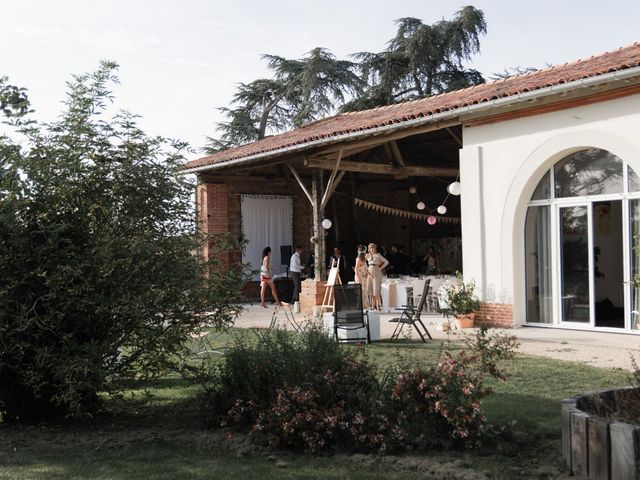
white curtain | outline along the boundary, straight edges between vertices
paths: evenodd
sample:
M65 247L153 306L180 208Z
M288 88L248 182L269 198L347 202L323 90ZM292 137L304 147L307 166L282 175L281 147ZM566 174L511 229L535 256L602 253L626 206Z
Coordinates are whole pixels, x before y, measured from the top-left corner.
M292 245L293 206L291 197L262 195L241 195L241 206L242 230L247 243L243 256L243 263L249 264L251 270L259 270L262 260L262 251L267 246L271 247L272 253L272 270L274 275L285 271L290 259L281 259L280 247L286 245ZM253 279L258 279L260 275L255 275Z

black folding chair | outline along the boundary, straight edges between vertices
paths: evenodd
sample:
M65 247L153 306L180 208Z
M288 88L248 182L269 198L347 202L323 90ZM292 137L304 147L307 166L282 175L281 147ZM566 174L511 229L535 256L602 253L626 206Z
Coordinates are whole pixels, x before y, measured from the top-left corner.
M397 340L405 325L410 324L414 327L423 342L426 342L425 336L432 340L431 335L421 319L421 315L426 301L429 288L430 280L426 280L424 285L422 295L417 306L407 305L400 309L396 309L402 312L400 316L389 320L388 322L397 323L391 338L392 341Z
M334 286L334 334L337 342L364 341L370 344L370 334L368 312L363 311L362 292L360 284L340 284ZM351 331L363 329L366 335L362 337L351 337L340 340L338 332L340 330Z

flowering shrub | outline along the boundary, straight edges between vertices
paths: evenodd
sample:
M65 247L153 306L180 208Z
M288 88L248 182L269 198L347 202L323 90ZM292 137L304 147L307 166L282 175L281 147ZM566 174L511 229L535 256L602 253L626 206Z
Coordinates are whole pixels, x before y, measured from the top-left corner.
M470 366L475 358L462 352L455 358L448 352L444 352L442 360L438 365L425 370L417 368L399 375L392 389L391 396L397 416L396 442L405 442L412 448L450 447L456 445L468 445L480 435L485 419L481 410L481 399L491 392L481 382L477 374Z
M253 433L265 433L271 445L300 449L309 452L316 452L338 446L355 451L384 451L390 423L389 417L383 412L384 405L377 395L378 385L375 369L365 360L348 359L338 370L327 370L315 377L310 385L305 386L295 385L279 390L272 407L262 413L253 428Z

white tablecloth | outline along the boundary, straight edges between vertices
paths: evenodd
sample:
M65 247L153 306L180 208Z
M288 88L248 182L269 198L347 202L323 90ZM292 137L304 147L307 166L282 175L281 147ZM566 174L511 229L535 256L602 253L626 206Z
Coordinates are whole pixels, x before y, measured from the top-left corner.
M404 281L395 279L384 280L381 286L382 307L384 312L389 312L408 304L407 288L412 288L412 281Z
M398 279L394 279L384 278L381 287L381 291L383 311L389 312L409 304L408 291L409 287L412 291L414 305L418 305L423 292L425 281L430 280L430 292L435 296L440 288L447 287L456 281L456 277L450 276L440 277L433 275L422 278L409 277Z

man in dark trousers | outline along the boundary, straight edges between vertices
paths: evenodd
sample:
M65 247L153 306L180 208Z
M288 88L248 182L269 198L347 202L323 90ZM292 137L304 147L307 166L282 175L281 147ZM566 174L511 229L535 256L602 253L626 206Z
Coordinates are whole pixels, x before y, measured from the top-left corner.
M330 258L328 264L328 268L330 268L336 264L337 264L341 282L345 284L351 280L350 273L351 275L351 267L346 258L342 253L341 247L334 247L333 254Z
M391 252L385 257L389 261L389 265L386 269L387 274L391 276L398 276L403 275L408 273L408 258L404 254L399 248L397 244L393 244L391 248Z
M301 289L301 275L303 267L301 259L302 251L304 250L299 245L295 247L295 250L290 259L289 271L294 285L292 298L291 299L291 303L299 302L299 296Z

